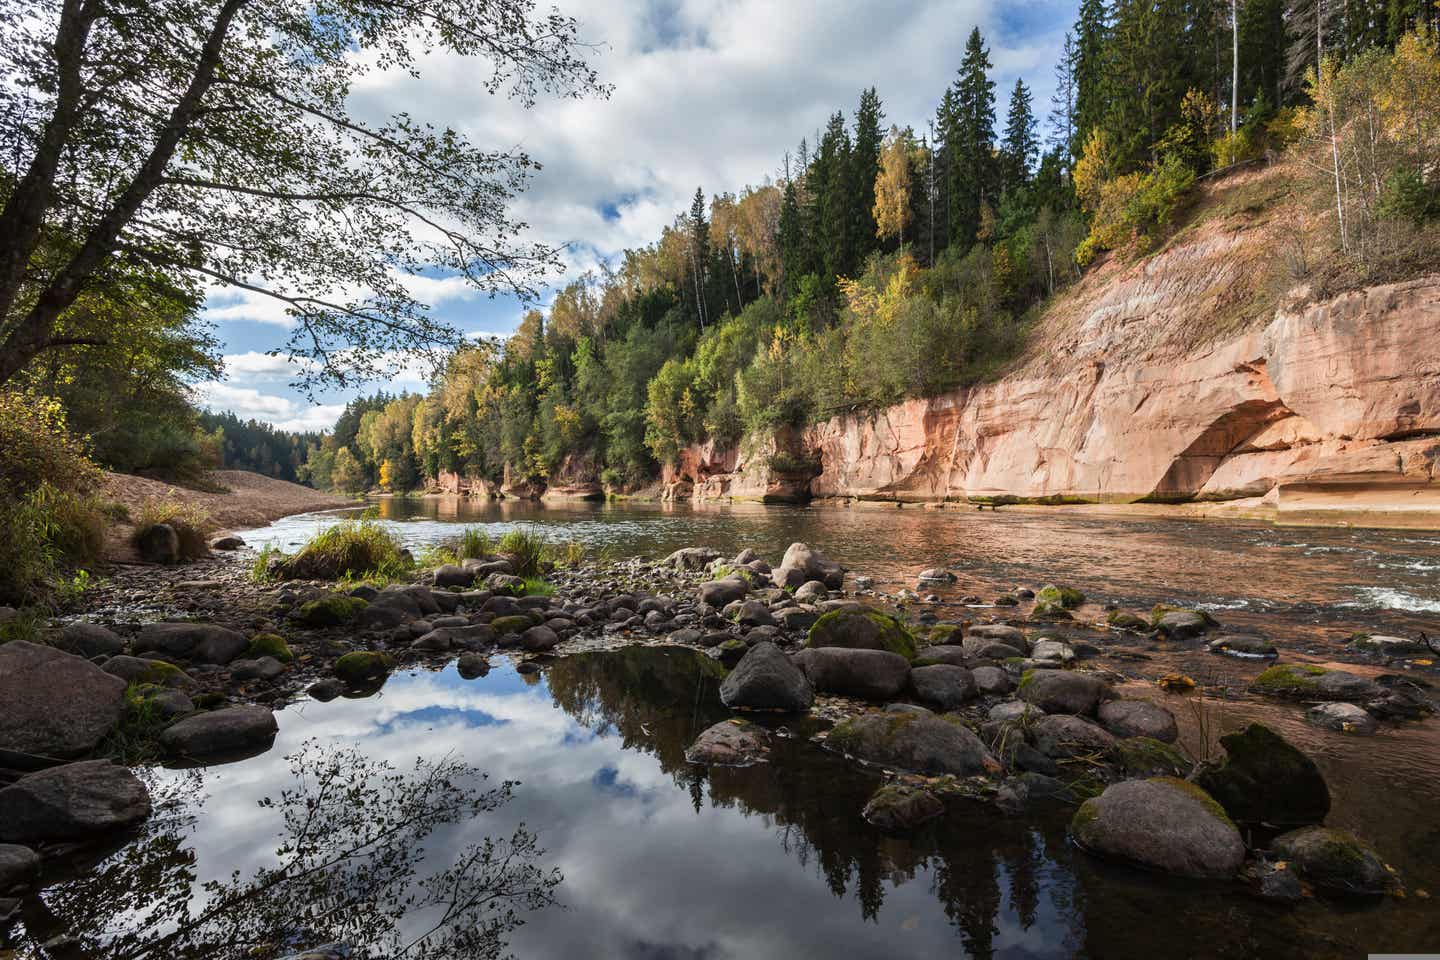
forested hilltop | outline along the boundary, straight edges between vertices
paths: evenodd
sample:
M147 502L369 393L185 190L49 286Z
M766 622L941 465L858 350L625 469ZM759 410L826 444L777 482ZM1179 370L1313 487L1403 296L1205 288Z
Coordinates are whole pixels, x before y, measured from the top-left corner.
M411 490L445 472L522 492L583 472L614 492L641 488L694 442L734 443L746 435L938 393L1002 373L1034 339L1047 307L1099 257L1139 258L1162 246L1188 211L1199 181L1258 164L1285 164L1294 249L1283 252L1294 285L1307 281L1317 293L1407 275L1430 263L1431 222L1440 212L1440 59L1428 9L1413 0L1354 2L1255 0L1241 4L1085 0L1056 70L1057 92L1043 127L1025 81L998 95L984 36L973 30L957 72L924 130L890 124L876 89L864 90L852 116L839 112L779 160L779 177L731 193L697 194L649 247L627 251L615 268L581 277L560 290L547 311L530 311L509 340L479 342L454 352L428 394L356 400L326 437L311 444L301 475L321 488Z

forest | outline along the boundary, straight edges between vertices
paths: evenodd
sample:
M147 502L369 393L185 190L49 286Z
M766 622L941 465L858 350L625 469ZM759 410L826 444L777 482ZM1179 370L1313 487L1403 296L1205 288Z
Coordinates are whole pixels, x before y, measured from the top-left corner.
M653 244L562 287L546 311L531 310L510 339L469 344L451 354L428 394L356 400L328 435L309 444L303 476L318 487L406 491L446 470L495 485L542 482L584 463L613 491L643 487L688 444L706 440L734 443L749 434L934 394L993 376L1020 354L1045 305L1106 251L1133 259L1158 245L1198 180L1260 162L1294 162L1297 194L1336 211L1333 233L1308 239L1317 270L1333 246L1347 264L1371 273L1399 268L1437 212L1437 51L1426 8L1419 3L1256 0L1237 4L1084 0L1055 70L1056 95L1044 111L1023 81L997 92L987 43L977 28L924 129L889 124L876 88L863 90L851 116L839 110L780 159L776 178L709 196L702 187Z

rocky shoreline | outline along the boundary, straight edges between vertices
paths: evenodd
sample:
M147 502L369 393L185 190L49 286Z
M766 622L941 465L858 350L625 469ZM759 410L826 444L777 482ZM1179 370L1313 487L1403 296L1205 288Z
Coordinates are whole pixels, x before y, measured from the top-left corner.
M484 676L495 657L511 658L520 672L543 672L556 656L637 645L689 647L704 655L732 717L701 733L686 755L695 764L742 765L763 762L771 745L801 713L829 722L812 739L858 765L887 774L862 815L880 829L903 832L942 814L951 802L988 802L1001 815L1017 815L1037 803L1072 805L1071 839L1095 855L1179 876L1247 883L1261 896L1288 899L1308 892L1370 896L1399 891L1403 882L1363 840L1324 826L1331 794L1313 761L1262 724L1228 735L1197 757L1180 749L1175 712L1195 700L1258 696L1287 704L1336 736L1364 736L1383 724L1427 722L1434 710L1433 652L1423 639L1361 635L1346 649L1356 671L1309 663L1255 635L1229 633L1206 612L1167 608L1138 612L1109 608L1068 587L1041 585L951 604L926 591L955 580L943 567L919 572L915 588L888 594L804 544L792 544L775 567L750 549L731 559L705 548L546 572L550 591L534 595L505 556L476 557L385 586L316 580L254 582L244 544L228 537L211 557L178 567L123 566L89 593L85 613L51 625L42 642L0 645L0 801L0 919L15 913L15 893L38 881L47 860L133 829L152 813L146 788L126 764L209 765L268 750L278 729L274 711L296 701L373 694L396 669L437 669L454 661L463 677ZM1154 673L1147 650L1203 649L1241 670L1220 681Z

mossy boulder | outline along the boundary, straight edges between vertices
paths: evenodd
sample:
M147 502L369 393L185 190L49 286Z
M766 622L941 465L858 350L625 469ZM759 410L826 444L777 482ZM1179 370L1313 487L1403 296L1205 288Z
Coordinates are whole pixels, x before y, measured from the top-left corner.
M836 610L822 615L810 628L806 643L808 647L832 647L881 650L897 654L911 661L916 655L916 644L913 636L896 618L873 610Z
M827 746L866 762L922 774L968 776L999 772L1000 766L977 736L955 718L913 713L869 712L840 722L830 732L826 741Z
M1243 823L1294 826L1321 823L1330 810L1330 795L1326 781L1313 761L1272 730L1260 724L1252 724L1244 730L1221 737L1227 755L1223 761L1200 772L1195 781L1213 796L1235 820Z
M1139 632L1149 632L1152 628L1150 622L1145 618L1129 612L1121 611L1113 611L1105 618L1108 625L1117 629Z
M335 626L350 622L368 605L363 599L339 593L334 593L304 604L298 610L297 615L299 620L308 626L317 627Z
M1373 849L1347 831L1317 826L1310 826L1284 834L1272 843L1272 853L1291 862L1302 878L1326 893L1377 897L1398 888L1398 880Z
M120 655L111 658L104 663L103 670L132 684L146 684L170 688L191 689L197 686L197 682L184 671L173 664L162 660Z
M250 643L245 655L248 658L259 658L269 656L283 663L290 662L294 659L294 654L282 636L272 633L258 633L251 638Z
M341 656L334 665L335 676L349 686L361 688L376 686L385 680L394 666L394 660L387 653L372 651L354 651Z
M1245 848L1240 833L1223 808L1201 788L1172 776L1143 780L1131 780L1110 786L1099 796L1086 801L1071 819L1070 831L1077 844L1090 853L1183 877L1223 879L1235 876L1244 862Z
M1278 664L1267 669L1257 676L1250 686L1251 692L1292 699L1346 701L1364 701L1381 695L1382 689L1370 679L1343 671L1327 669L1316 665L1300 663L1296 664Z
M962 625L953 623L936 623L930 627L927 637L928 643L933 646L959 644L962 638L963 630Z
M917 785L902 783L891 783L880 787L867 803L862 812L864 819L876 827L889 832L901 832L910 830L943 814L945 810L944 802L932 791Z
M1070 619L1071 615L1069 611L1082 605L1085 601L1084 594L1073 588L1047 585L1036 593L1036 603L1030 614L1033 618L1056 619Z
M1219 627L1219 623L1212 617L1203 611L1181 608L1158 603L1151 611L1150 627L1171 640L1187 640L1198 636L1209 630Z
M490 626L494 631L496 636L517 635L523 633L533 625L532 621L529 616L517 614L497 617L490 622Z
M1162 776L1183 777L1189 770L1191 765L1183 753L1171 743L1166 743L1149 737L1137 736L1118 740L1112 749L1112 758L1127 777L1137 778Z

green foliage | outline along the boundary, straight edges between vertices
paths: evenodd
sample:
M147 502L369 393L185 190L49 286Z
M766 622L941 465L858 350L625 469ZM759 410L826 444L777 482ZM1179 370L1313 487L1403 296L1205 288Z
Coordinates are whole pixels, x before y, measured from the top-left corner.
M339 625L353 620L367 604L365 600L342 593L332 593L326 596L301 605L298 611L298 619L309 626L322 627Z
M132 766L153 763L160 759L159 734L169 723L155 703L153 697L164 688L148 682L133 682L128 684L124 696L124 711L120 723L96 751L118 763Z
M515 575L524 578L532 578L540 575L547 551L546 542L539 533L528 529L517 529L506 532L497 542L496 553L510 560Z
M282 579L368 579L391 580L404 576L412 569L413 563L396 537L378 520L368 517L346 518L323 530L308 541L297 554L270 567Z

